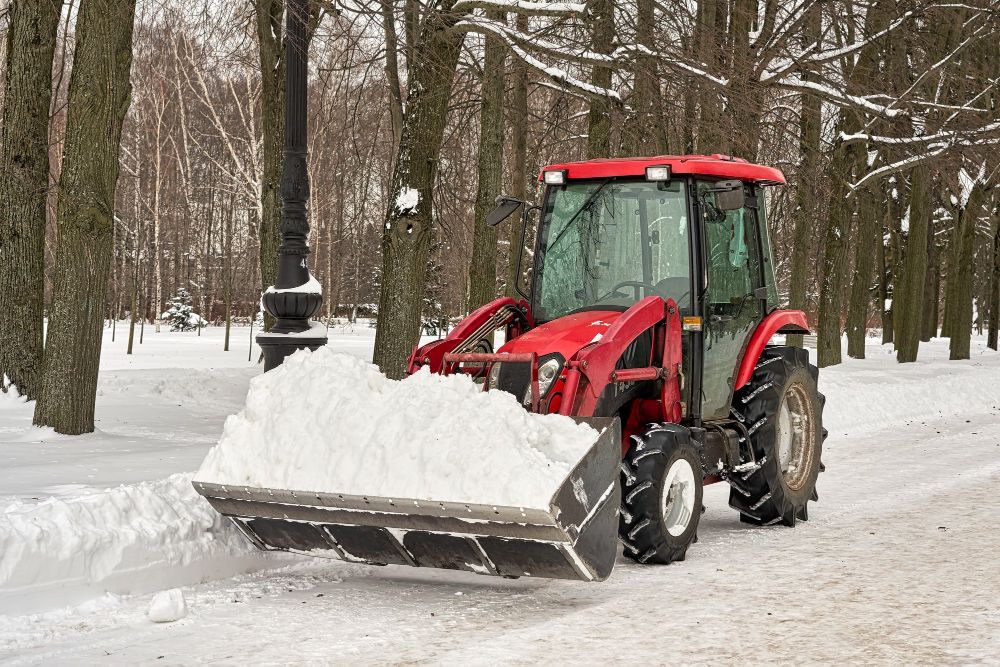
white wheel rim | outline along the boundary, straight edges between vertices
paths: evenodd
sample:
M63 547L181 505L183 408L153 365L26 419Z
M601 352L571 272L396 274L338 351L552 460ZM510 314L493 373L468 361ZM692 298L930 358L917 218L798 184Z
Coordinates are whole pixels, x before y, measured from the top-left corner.
M788 388L780 404L777 416L776 441L779 465L783 479L790 489L797 490L803 486L813 463L815 444L815 433L812 408L805 389L801 384L794 384Z
M669 534L673 536L679 536L686 530L694 513L695 499L695 474L689 462L683 459L677 459L669 468L664 479L661 503L663 522Z

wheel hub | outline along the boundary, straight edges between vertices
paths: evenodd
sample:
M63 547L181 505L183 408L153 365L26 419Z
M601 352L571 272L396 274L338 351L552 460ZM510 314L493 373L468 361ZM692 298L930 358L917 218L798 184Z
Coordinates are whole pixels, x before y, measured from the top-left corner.
M797 383L788 388L778 409L776 435L779 464L786 485L793 490L798 490L803 486L810 471L815 443L815 430L812 426L814 418L811 403L808 399L805 387Z
M694 512L696 484L694 472L689 462L683 459L678 459L670 466L664 478L661 507L664 525L669 534L676 537L684 533L689 524Z

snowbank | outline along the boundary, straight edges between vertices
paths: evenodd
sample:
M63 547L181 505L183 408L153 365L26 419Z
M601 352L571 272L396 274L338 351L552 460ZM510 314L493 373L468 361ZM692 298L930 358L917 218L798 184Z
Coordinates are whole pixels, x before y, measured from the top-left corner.
M13 502L0 513L0 614L27 613L40 609L71 604L106 593L142 593L257 569L272 562L251 547L241 535L193 490L190 474L175 474L167 479L124 486L67 499L51 498L42 502Z
M325 347L313 352L299 351L277 368L252 380L245 410L227 420L220 443L210 452L195 478L200 481L258 487L519 506L547 509L552 495L574 466L596 440L598 432L565 416L529 414L508 392L484 392L466 376L440 376L423 371L400 382L387 379L375 366Z
M947 339L935 339L929 344L921 344L919 361L898 365L892 345L867 345L867 359L861 360L845 358L842 364L820 370L818 389L828 397L824 412L824 425L836 439L847 434L854 437L898 426L908 421L922 421L935 418L993 411L1000 406L1000 385L997 381L998 355L978 342L974 345L972 359L965 361L948 361Z

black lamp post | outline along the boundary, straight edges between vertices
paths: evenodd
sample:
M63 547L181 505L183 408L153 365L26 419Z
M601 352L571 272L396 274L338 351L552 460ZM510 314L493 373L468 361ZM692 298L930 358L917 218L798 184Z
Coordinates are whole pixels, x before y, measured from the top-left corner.
M282 208L278 272L275 285L263 294L262 303L266 311L277 320L271 330L255 337L264 354L265 371L280 365L287 356L301 348L315 349L327 343L325 328L309 320L322 306L322 295L317 286L313 286L307 264L309 224L306 205L310 195L307 168L307 42L306 38L307 0L286 0L286 24L285 47L286 69L285 96L285 139L283 168L281 184Z

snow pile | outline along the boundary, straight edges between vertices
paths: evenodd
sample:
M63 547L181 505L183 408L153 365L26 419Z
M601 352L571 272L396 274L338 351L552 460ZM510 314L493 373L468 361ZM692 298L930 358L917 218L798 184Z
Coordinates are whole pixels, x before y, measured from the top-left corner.
M15 501L0 512L0 613L26 613L39 609L81 601L108 591L116 593L140 593L255 569L269 561L253 549L228 521L216 513L192 488L190 474L175 474L167 479L124 486L65 499L51 498L42 502Z
M547 509L552 496L573 467L596 440L598 432L565 416L529 414L510 393L484 392L466 376L442 376L423 371L402 381L389 380L374 366L326 347L313 352L299 351L277 368L252 380L245 410L227 420L220 443L210 452L195 478L200 481L268 488L505 505Z
M176 588L159 592L153 598L147 611L147 617L152 621L158 623L174 622L185 617L187 613L187 607L185 598L181 589Z
M823 421L833 437L850 433L853 437L895 427L906 422L977 413L1000 408L1000 385L997 381L997 359L992 351L986 351L987 357L965 361L948 361L947 340L935 338L932 345L921 344L920 359L915 363L897 364L892 346L868 345L866 360L846 359L841 365L820 369L818 389L827 396Z
M22 404L27 402L27 397L20 394L17 385L11 383L8 376L5 373L0 380L0 410L7 408L15 409Z

